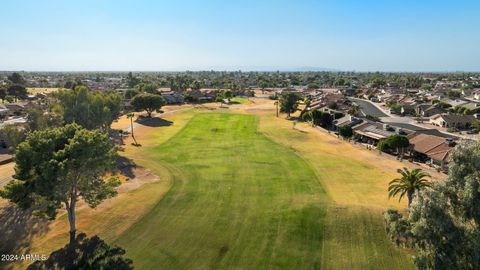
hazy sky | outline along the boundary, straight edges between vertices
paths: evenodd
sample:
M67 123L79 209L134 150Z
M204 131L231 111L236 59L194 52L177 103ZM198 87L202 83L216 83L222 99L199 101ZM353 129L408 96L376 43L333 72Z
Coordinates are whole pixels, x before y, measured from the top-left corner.
M210 1L84 0L80 1L26 0L0 1L0 70L131 70L136 71L145 70L250 69L254 68L283 69L302 67L319 67L343 70L374 71L480 71L480 1L454 0L399 0L369 1L323 0L310 1L304 0Z

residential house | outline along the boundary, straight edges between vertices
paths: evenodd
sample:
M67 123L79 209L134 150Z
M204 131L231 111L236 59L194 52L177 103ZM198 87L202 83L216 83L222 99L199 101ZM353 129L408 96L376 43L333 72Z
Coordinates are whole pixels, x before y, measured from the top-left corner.
M25 108L23 104L17 103L12 103L8 104L5 104L5 106L9 111L11 116L12 115L16 115L23 111L24 111Z
M471 115L455 114L448 114L442 113L444 114L439 114L435 115L430 118L430 124L446 128L466 129L470 129L473 123L476 118L475 117Z
M358 141L372 145L376 145L380 141L385 139L392 135L396 134L395 129L386 124L375 122L370 121L366 121L353 127L353 132L355 136Z
M480 89L476 89L472 94L473 99L478 100L480 100Z
M464 107L470 110L475 110L480 108L480 103L476 102L470 102L466 103L460 106L463 107Z
M439 114L445 113L448 111L440 107L430 104L418 104L415 108L416 115L418 115L424 117L430 117L434 115Z
M346 105L344 103L344 98L343 94L339 93L330 92L324 93L323 92L318 94L312 95L312 101L310 104L310 109L312 110L319 109L324 107L335 103L338 109L339 110L346 109Z
M436 87L433 92L434 95L439 97L443 97L447 96L447 94L451 89L452 88L446 87L438 87L438 88Z
M0 119L2 119L6 117L10 114L10 110L7 108L3 106L1 106L0 109Z
M404 103L406 104L402 104L401 110L401 114L405 116L405 115L414 116L416 113L416 104L414 103Z
M397 87L386 87L386 88L382 90L383 95L384 94L399 95L403 95L405 94L405 90L401 88Z
M180 93L173 91L170 91L166 92L161 92L161 95L165 100L167 104L179 104L184 102L184 96Z
M452 108L454 108L458 106L462 106L470 102L470 101L462 99L457 99L451 100L453 99L446 99L448 100L444 100L442 101L452 106Z
M353 87L347 87L349 88L342 89L342 93L346 96L355 96L357 92L357 88Z
M450 160L450 154L454 149L455 143L453 139L449 138L445 138L433 135L426 134L420 133L414 133L407 136L411 145L410 148L411 154L413 158L422 162L432 165L437 166L444 170L446 169L446 166Z
M348 126L352 127L359 124L363 122L363 120L359 118L355 117L351 115L347 114L345 116L335 120L333 122L334 127L338 130L339 128L344 126Z
M381 92L381 90L374 88L366 88L368 89L363 89L363 98L370 100L371 97L376 98L376 96L380 94Z

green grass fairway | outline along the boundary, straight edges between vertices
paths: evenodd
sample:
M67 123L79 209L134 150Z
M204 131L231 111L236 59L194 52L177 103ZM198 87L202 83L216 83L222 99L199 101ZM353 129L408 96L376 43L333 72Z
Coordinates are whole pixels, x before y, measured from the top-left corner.
M316 171L292 149L275 143L257 131L257 117L250 115L209 113L196 115L178 134L162 144L144 147L135 159L155 172L161 166L169 170L174 180L173 186L164 198L155 205L153 209L117 239L114 243L126 248L128 257L132 258L137 269L393 269L409 269L410 265L405 254L395 249L387 240L380 219L365 215L367 211L336 206L327 194Z

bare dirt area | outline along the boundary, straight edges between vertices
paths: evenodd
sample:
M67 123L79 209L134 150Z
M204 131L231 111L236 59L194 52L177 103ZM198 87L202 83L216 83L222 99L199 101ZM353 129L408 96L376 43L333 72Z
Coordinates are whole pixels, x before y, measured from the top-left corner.
M118 188L118 192L127 192L138 188L143 185L148 183L152 183L160 180L160 178L147 169L140 167L136 166L127 169L121 170L121 174L124 178L122 182L122 185Z

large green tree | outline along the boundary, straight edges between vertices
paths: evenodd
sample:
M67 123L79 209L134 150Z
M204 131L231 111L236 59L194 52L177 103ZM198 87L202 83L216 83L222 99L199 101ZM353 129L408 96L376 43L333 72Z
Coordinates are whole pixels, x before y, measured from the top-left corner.
M287 113L287 117L289 118L291 113L293 113L297 111L298 105L298 101L300 100L300 96L296 93L292 92L281 93L279 100L280 110L280 112Z
M27 90L23 85L17 84L11 84L7 89L7 94L15 98L15 100L26 98L28 93L27 94Z
M349 138L353 136L353 130L351 126L346 125L339 127L339 133L342 137L347 138Z
M411 170L405 167L402 169L398 169L397 171L402 177L394 179L390 182L388 190L389 194L389 198L399 195L399 202L406 194L408 201L408 206L410 207L413 197L415 193L423 188L431 186L431 183L426 179L431 177L430 175L418 168Z
M226 100L227 98L228 103L230 103L230 101L233 96L233 94L231 90L224 90L223 92L223 96Z
M76 123L88 129L101 129L107 131L111 124L119 115L122 108L122 98L115 93L111 92L104 93L100 92L92 91L85 86L81 85L72 90L65 90L59 91L56 95L61 106L61 113L65 122L68 123Z
M150 118L153 111L158 111L162 108L161 107L165 105L165 101L163 97L159 95L155 94L154 94L144 93L146 94L141 94L137 95L133 98L131 103L135 110L138 111L146 111L149 118Z
M385 142L390 148L395 149L397 150L397 154L401 157L403 155L404 151L404 149L408 147L410 144L408 139L406 136L398 135L400 134L395 134L390 136L385 139Z
M9 81L13 84L25 85L25 81L22 75L17 72L13 72L12 74L7 77Z
M414 263L420 269L480 269L480 144L476 142L462 142L452 154L452 161L449 166L449 172L447 180L434 182L431 188L421 190L412 202L408 216L404 217L398 211L390 210L385 215L387 223L387 231L392 239L399 243L405 244L415 249Z
M63 127L31 132L25 141L18 146L15 158L16 163L14 180L7 185L4 190L0 191L0 196L9 200L24 209L32 209L52 219L56 217L57 211L63 207L67 210L70 229L70 242L74 242L76 230L76 217L75 213L77 202L82 198L92 209L106 199L116 195L116 188L120 183L118 179L114 177L106 179L105 174L114 167L116 150L111 144L107 135L95 130L84 129L76 124L69 124Z
M129 99L131 99L135 96L141 93L140 92L140 91L136 89L127 89L125 92L125 96L124 94L125 99L131 100Z

